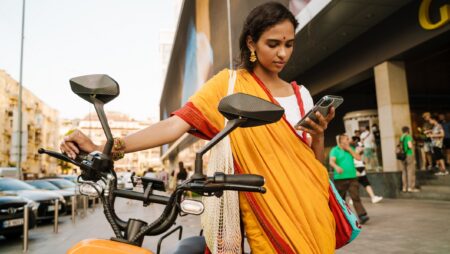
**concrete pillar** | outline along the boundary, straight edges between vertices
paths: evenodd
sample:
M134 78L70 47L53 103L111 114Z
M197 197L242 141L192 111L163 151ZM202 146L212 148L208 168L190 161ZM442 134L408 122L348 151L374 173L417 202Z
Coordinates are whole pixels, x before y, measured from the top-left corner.
M395 149L401 135L401 127L406 126L411 127L411 118L408 95L408 89L405 70L404 63L399 61L386 61L374 67L375 80L378 109L379 123L381 139L383 166L383 171L400 171L400 165L396 159L395 154Z

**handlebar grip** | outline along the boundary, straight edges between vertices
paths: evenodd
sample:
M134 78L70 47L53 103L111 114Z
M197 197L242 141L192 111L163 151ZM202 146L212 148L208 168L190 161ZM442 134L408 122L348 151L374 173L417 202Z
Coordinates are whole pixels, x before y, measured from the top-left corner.
M264 185L265 181L264 177L254 174L248 174L230 175L219 172L217 172L213 177L208 180L212 180L215 183L234 184L241 185L254 186L259 187Z
M224 184L224 190L230 190L246 192L255 192L266 193L266 189L263 187L251 186L247 186L235 184Z
M39 154L46 154L53 157L57 158L57 159L72 163L73 164L77 166L80 166L80 162L75 160L73 160L67 156L63 154L54 151L43 149L45 148L39 148L38 151Z
M213 183L198 183L192 182L194 183L188 183L186 184L187 190L190 190L198 193L207 192L228 191L255 192L266 193L266 189L264 187L256 186L251 186L235 184Z

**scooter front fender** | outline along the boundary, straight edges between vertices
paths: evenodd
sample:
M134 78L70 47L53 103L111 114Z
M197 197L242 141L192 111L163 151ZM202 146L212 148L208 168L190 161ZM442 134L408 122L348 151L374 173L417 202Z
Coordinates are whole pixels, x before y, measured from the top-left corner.
M67 251L66 254L126 254L155 254L150 251L140 247L124 243L122 243L110 240L100 239L87 239L79 242Z

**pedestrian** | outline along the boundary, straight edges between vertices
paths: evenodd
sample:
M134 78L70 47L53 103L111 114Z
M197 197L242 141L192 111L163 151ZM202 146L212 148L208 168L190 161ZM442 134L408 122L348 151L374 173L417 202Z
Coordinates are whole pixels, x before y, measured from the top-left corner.
M156 178L156 175L154 169L151 167L149 167L144 175L144 177L151 178Z
M374 192L366 173L364 162L355 158L353 158L355 167L357 172L358 181L365 189L371 199L371 203L376 203L380 202L383 198L382 196L377 196ZM359 154L360 156L363 152L363 148L361 143L359 137L353 135L351 144L354 149L355 147L355 152Z
M382 165L382 161L381 140L381 134L378 125L375 123L373 123L371 128L374 136L375 150L375 151L377 162L378 169L381 169L380 165Z
M187 178L187 172L182 161L181 161L177 164L179 165L179 169L177 175L176 174L177 183L178 185L185 181Z
M239 41L240 63L237 71L234 92L249 94L280 105L285 109L286 115L278 122L253 128L238 128L229 134L236 172L240 174L259 174L265 178L266 194L246 192L240 195L239 204L241 218L252 253L318 253L323 254L334 253L336 246L342 246L342 239L336 237L336 221L330 206L331 195L328 174L322 163L324 159L324 132L336 113L332 107L326 117L317 112L318 123L308 118L306 121L311 128L299 127L295 130L292 123L296 123L314 106L312 98L305 86L284 81L279 75L292 54L295 41L295 32L298 22L289 10L281 3L269 2L261 5L252 10L245 20ZM220 100L227 94L231 71L225 69L214 76L197 91L182 108L172 113L171 117L130 135L119 139L123 145L112 153L129 153L173 142L186 132L209 140L224 128L224 118L217 109ZM78 151L70 142L76 143L84 151L100 150L103 145L97 146L81 132L77 131L65 137L60 149L74 157ZM240 238L234 237L233 242L226 242L235 246L241 246ZM297 130L311 135L311 144ZM240 228L239 220L235 226Z
M168 188L169 180L169 175L166 169L165 170L164 166L158 174L158 179L162 180L166 189Z
M375 139L373 134L370 130L370 126L363 126L362 129L361 136L360 134L361 141L364 147L364 156L363 156L365 164L368 170L369 169L377 169L378 165L376 156L375 151Z
M425 137L424 141L424 145L423 147L426 157L427 166L427 170L432 170L434 163L433 164L432 149L432 141L430 137L428 137L427 133L433 128L429 122L429 121L431 117L431 113L429 112L425 112L421 115L424 121L424 123L421 129Z
M343 199L345 200L346 194L348 191L361 224L364 224L370 219L361 201L359 194L359 183L357 179L357 173L354 162L354 159L361 160L360 154L356 153L355 149L350 146L350 138L345 134L341 134L336 137L337 145L330 150L329 163L334 170L334 180L336 188Z
M427 136L431 139L432 148L432 152L433 158L439 170L440 171L435 174L436 175L440 176L449 174L447 170L446 170L443 152L443 144L445 133L444 135L444 130L442 126L437 120L435 117L430 117L429 120L430 125L431 123L432 129L426 132Z
M402 165L402 192L419 192L420 190L416 188L416 174L415 170L414 149L413 139L411 135L410 136L410 131L409 127L405 126L402 129L402 135L400 138L400 144L403 148L404 154L405 152L406 158L402 161L400 161Z
M446 156L446 161L447 165L450 165L450 123L449 116L450 114L447 114L447 119L446 116L444 114L440 114L439 117L441 121L441 124L444 130L444 136L443 147L445 158Z

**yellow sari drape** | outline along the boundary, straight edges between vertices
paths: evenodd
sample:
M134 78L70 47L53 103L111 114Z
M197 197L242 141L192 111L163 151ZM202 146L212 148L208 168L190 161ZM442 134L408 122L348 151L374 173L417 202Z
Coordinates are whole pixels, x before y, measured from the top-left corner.
M267 194L241 193L240 206L248 240L253 253L334 253L335 247L335 222L328 203L329 199L329 186L327 169L315 158L313 151L302 141L289 124L284 117L279 121L272 124L249 128L238 128L230 134L233 154L238 173L260 174L266 178ZM228 70L223 70L207 82L190 100L184 107L174 113L189 123L194 128L191 133L204 138L210 138L224 127L224 119L217 109L219 101L227 94L229 74ZM239 70L234 91L253 95L272 102L273 98L260 80L245 70Z

